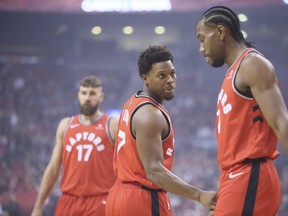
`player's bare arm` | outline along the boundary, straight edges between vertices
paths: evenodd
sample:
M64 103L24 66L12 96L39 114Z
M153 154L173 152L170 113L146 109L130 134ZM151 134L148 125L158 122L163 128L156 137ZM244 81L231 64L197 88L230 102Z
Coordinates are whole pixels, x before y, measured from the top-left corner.
M257 54L251 54L246 58L244 59L240 67L239 74L243 83L249 87L253 96L256 100L265 118L274 131L281 143L285 154L288 158L288 114L283 97L278 87L275 75L275 71L273 65L267 60Z
M110 119L109 126L109 133L111 137L113 142L115 142L115 141L117 134L118 124L119 120L118 118L114 118L114 117Z
M32 216L41 216L42 207L45 201L49 195L54 185L58 178L60 170L61 164L62 147L63 145L62 139L63 133L68 123L70 118L65 118L60 121L60 122L57 129L56 136L56 141L51 158L47 167L46 168L40 185L39 192L34 208L32 214Z
M158 109L151 105L146 105L137 110L132 120L132 127L133 131L136 136L138 153L142 162L148 178L149 180L165 190L183 197L197 201L207 208L215 208L215 201L216 194L213 192L204 192L197 188L193 187L182 180L167 169L162 165L163 160L162 139L163 136L167 135L168 131L168 125L166 120L162 113Z

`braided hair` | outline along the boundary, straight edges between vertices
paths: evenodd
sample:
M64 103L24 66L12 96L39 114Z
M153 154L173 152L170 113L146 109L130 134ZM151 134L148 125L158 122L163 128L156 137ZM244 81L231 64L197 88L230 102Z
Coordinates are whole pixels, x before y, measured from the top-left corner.
M231 10L230 8L223 6L214 6L209 9L205 12L203 14L201 18L201 19L205 18L205 23L208 24L213 24L217 25L219 24L223 24L230 29L232 37L239 43L243 43L246 47L250 47L255 48L253 44L255 44L254 43L246 41L241 31L240 26L240 21L236 13Z

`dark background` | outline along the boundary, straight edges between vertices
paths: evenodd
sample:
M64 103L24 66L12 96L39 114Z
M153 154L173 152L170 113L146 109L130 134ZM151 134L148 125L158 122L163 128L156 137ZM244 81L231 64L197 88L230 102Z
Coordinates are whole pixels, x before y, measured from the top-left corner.
M100 108L104 111L111 113L119 110L132 93L142 88L142 82L137 71L137 60L139 53L149 45L162 44L171 49L174 55L178 79L176 97L167 103L167 108L171 114L174 125L176 146L174 172L186 181L198 187L209 190L217 190L219 173L217 165L217 147L214 130L217 95L227 67L216 69L210 67L199 53L199 43L196 39L195 32L196 23L203 12L218 2L206 0L172 0L172 12L133 12L85 13L81 11L79 0L60 1L48 0L39 2L35 0L0 0L0 202L3 210L13 216L30 215L36 197L36 193L45 167L48 162L54 143L56 127L61 118L79 113L76 95L79 81L84 75L95 74L102 79L106 98ZM257 48L274 64L282 93L287 105L288 99L288 57L288 6L279 0L229 1L222 0L217 3L231 7L238 13L245 13L248 17L248 21L240 25L248 34L247 40L255 42ZM208 212L198 204L170 194L175 216L201 216ZM288 160L282 154L275 162L280 176L282 188L282 199L279 216L288 216ZM45 205L45 215L53 215L53 209L60 194L58 182ZM126 25L134 26L134 35L122 35L122 28ZM163 35L157 35L153 32L156 25L164 25L167 32ZM96 25L102 26L103 34L96 36L90 33L91 28Z

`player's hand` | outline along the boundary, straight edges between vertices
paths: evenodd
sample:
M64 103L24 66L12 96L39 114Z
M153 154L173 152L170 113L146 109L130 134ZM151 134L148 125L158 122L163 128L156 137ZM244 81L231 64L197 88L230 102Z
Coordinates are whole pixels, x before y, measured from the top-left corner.
M217 192L213 191L202 191L200 194L199 201L203 206L211 210L214 210L216 206L217 196Z
M210 209L207 216L214 216L214 210Z
M42 212L41 209L33 209L32 214L31 212L31 216L42 216Z

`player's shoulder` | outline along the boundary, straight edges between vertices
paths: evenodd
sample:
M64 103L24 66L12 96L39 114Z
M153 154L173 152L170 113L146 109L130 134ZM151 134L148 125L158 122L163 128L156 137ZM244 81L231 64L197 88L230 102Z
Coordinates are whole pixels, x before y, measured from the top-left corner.
M243 60L241 64L244 66L249 67L254 66L251 68L260 67L264 67L268 68L273 69L273 66L271 62L263 55L260 52L254 51L247 53Z
M133 119L138 120L144 122L150 121L155 122L155 121L157 122L163 119L164 117L161 111L158 107L153 104L148 103L146 104L135 111L133 118Z
M61 119L58 126L58 129L63 130L66 128L71 120L72 117L65 117Z

